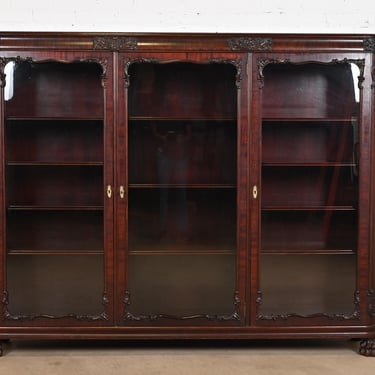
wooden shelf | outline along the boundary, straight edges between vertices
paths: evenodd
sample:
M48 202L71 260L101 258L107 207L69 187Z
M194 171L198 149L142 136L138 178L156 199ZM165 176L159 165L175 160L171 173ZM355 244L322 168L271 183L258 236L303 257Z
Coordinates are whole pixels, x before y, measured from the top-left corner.
M287 255L291 254L300 255L353 255L357 254L351 249L306 249L300 248L302 249L261 249L261 254L264 255Z
M262 163L262 167L355 167L359 166L355 163L349 162L333 162L327 161L315 162L268 162L268 161Z
M194 256L205 255L228 255L235 256L237 251L229 249L210 249L202 247L202 248L191 249L185 248L181 245L177 245L172 249L163 248L157 249L139 249L129 250L129 255L139 255L137 256L146 255L190 255Z
M85 115L85 116L80 117L76 117L56 116L57 117L51 116L27 116L23 117L17 116L6 116L5 122L6 121L26 121L30 122L45 121L60 121L64 122L71 121L88 122L99 121L104 121L104 117L95 117L97 116L90 117Z
M133 184L129 184L129 189L164 189L168 188L175 189L235 189L237 185L231 184L135 184L131 183Z
M29 205L11 205L7 207L7 209L13 211L68 211L101 211L105 208L102 206L49 206Z
M260 209L263 211L354 211L358 210L355 207L351 206L310 206L312 207L306 206L294 206L296 207L290 206L265 206Z
M349 123L349 124L353 122L353 120L359 120L355 117L347 118L332 118L326 117L318 118L289 117L269 117L262 119L263 124L266 123L268 124L285 123L295 124L302 123L305 125L308 123L311 123L315 125L332 125L345 123Z
M40 166L65 167L76 166L80 167L89 166L96 166L100 167L104 166L104 162L97 161L89 161L85 162L75 161L9 161L5 163L8 166Z
M32 249L8 249L7 254L10 255L65 255L103 255L105 251L101 250L44 250L40 249L36 250Z
M217 117L213 116L191 117L186 117L166 116L129 116L128 119L130 121L175 121L198 122L203 122L207 121L218 122L230 122L235 121L238 119L235 117Z

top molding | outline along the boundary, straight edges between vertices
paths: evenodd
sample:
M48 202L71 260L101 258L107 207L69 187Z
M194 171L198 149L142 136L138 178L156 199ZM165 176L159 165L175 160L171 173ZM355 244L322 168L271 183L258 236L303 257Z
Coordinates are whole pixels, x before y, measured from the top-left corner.
M28 32L0 32L0 50L85 50L118 52L123 51L144 52L178 51L185 52L255 52L340 52L375 52L375 35L307 34L221 34L155 33L117 33L68 33L64 32L58 33Z

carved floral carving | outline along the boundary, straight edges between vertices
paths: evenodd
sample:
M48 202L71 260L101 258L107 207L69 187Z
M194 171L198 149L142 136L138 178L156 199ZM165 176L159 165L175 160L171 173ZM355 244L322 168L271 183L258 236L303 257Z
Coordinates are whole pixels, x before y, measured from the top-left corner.
M236 51L242 50L251 51L272 51L272 38L262 38L240 37L237 38L232 38L227 40L228 45L231 50Z
M363 41L363 47L365 52L370 52L375 53L375 38L373 37L371 38L365 38Z
M138 43L136 38L128 37L95 37L93 40L93 48L96 49L102 49L114 51L127 50L133 50L137 49L137 45Z

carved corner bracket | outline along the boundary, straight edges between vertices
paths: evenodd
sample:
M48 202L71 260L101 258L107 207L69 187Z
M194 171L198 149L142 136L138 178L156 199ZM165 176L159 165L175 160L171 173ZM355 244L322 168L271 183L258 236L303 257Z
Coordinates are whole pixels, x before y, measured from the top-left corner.
M363 43L363 48L365 52L370 52L375 53L375 38L373 37L369 38L364 38Z
M138 46L138 42L136 38L130 37L117 37L94 37L93 42L93 48L97 50L101 50L101 49L114 51L127 50L136 50Z
M234 66L236 69L236 85L237 89L240 89L241 87L242 75L242 63L243 63L242 59L227 59L217 58L215 59L211 59L210 58L209 63L227 64L230 64Z
M227 40L227 43L230 50L235 51L272 51L273 43L272 38L262 38L242 37L232 38Z
M268 58L258 57L257 61L258 75L259 88L263 88L264 86L264 74L263 72L266 66L270 64L285 64L290 63L290 59L270 58Z
M130 84L130 79L129 68L131 64L136 63L157 63L161 61L159 59L151 58L134 58L124 57L122 61L123 67L123 77L125 89L129 88Z

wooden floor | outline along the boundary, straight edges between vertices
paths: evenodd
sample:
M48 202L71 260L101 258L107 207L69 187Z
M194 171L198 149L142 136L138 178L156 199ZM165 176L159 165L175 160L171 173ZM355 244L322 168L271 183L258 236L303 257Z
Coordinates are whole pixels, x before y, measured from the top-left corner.
M4 355L0 360L0 374L35 375L53 374L58 375L110 375L114 374L139 375L188 375L223 375L247 375L251 374L262 375L344 375L348 374L365 375L374 375L375 359L361 356L356 353L358 343L354 341L269 341L243 342L239 343L227 342L201 342L155 342L151 343L111 342L11 342L6 345Z

